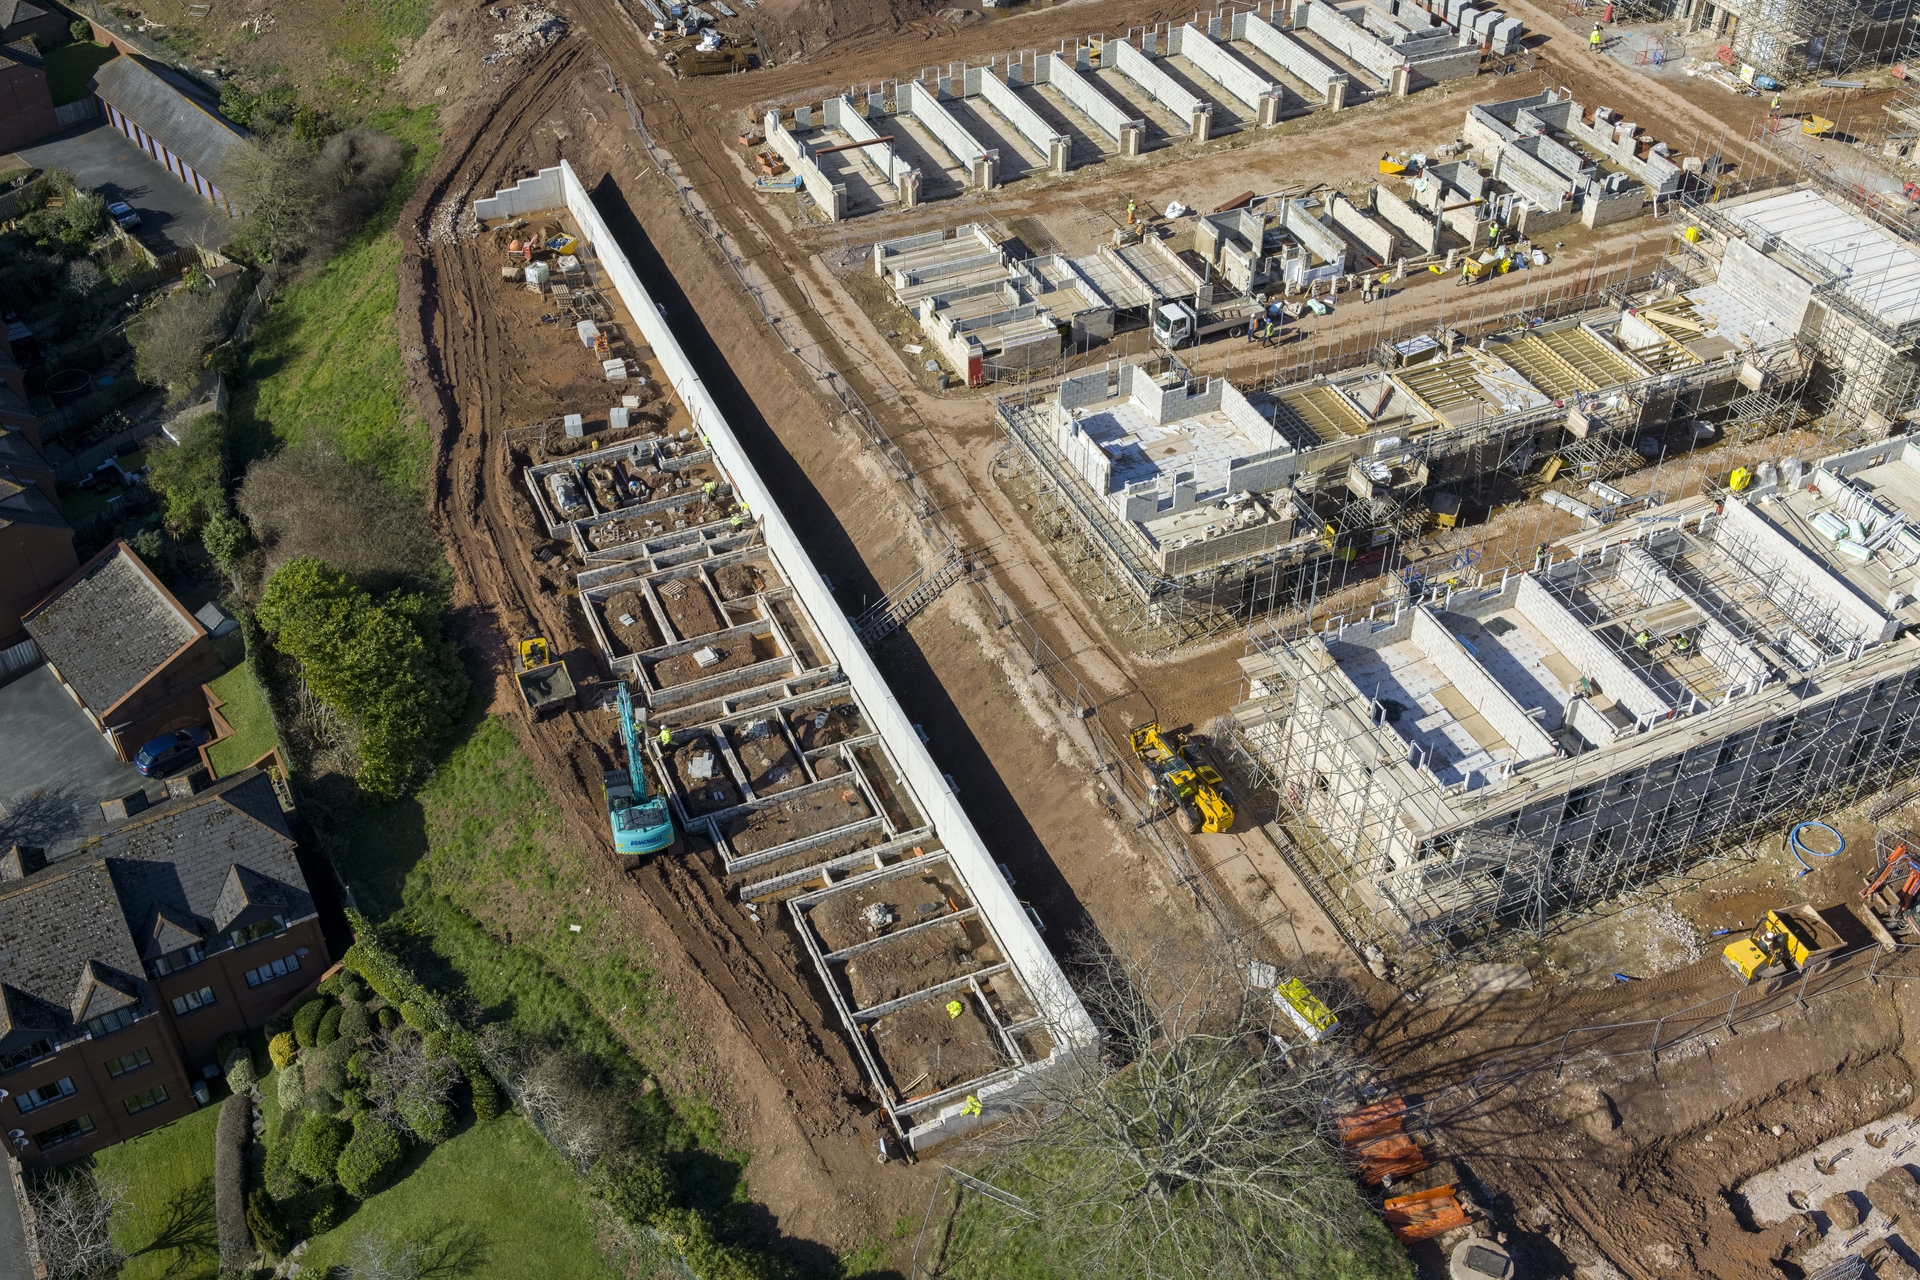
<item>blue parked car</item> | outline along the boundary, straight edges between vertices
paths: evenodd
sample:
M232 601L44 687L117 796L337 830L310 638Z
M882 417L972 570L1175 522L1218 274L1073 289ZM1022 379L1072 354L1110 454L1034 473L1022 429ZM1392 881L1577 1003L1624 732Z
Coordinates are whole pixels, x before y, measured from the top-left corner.
M210 740L210 734L198 725L190 727L160 736L146 743L136 755L134 763L141 774L150 777L163 775L191 759L197 758L197 748Z

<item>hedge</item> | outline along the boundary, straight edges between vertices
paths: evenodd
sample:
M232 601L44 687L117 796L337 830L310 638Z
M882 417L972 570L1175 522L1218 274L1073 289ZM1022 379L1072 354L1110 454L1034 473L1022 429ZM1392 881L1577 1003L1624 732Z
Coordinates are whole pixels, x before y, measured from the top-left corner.
M255 1188L249 1195L247 1201L246 1223L256 1247L263 1253L276 1257L285 1252L288 1242L277 1207L271 1195L262 1188Z
M251 1100L242 1093L234 1093L222 1103L215 1134L214 1186L217 1236L222 1268L238 1268L250 1261L253 1253L247 1221L246 1189L247 1149L251 1128Z
M294 1170L317 1183L329 1183L334 1178L336 1166L348 1139L348 1129L345 1123L330 1115L321 1114L308 1117L294 1136L288 1162Z
M271 1062L276 1070L284 1070L294 1063L297 1052L296 1043L292 1032L281 1032L273 1036L269 1041L268 1050Z
M326 1010L319 1022L314 1035L314 1043L316 1047L324 1047L330 1045L340 1038L340 1028L344 1009L336 1005Z
M298 1047L304 1049L314 1046L316 1031L327 1010L327 1001L315 997L302 1005L294 1015L294 1033Z
M383 1119L370 1114L363 1114L355 1119L353 1136L341 1153L335 1170L342 1188L355 1197L363 1199L384 1187L403 1161L405 1150L401 1135Z

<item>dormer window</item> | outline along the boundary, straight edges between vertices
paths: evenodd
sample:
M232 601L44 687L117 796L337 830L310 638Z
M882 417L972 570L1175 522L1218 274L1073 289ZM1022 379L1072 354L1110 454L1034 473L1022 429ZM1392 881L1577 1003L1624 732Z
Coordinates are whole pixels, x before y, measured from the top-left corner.
M204 948L197 944L193 944L162 956L150 963L149 969L151 976L159 977L186 968L203 960L205 955Z
M260 939L272 936L284 930L287 926L287 921L284 915L274 914L230 933L230 938L235 948L242 947Z
M104 1037L133 1024L137 1017L134 1007L129 1006L108 1013L90 1020L85 1025L90 1036L95 1039Z
M0 1073L9 1072L55 1053L55 1046L50 1038L43 1038L6 1054L0 1054Z

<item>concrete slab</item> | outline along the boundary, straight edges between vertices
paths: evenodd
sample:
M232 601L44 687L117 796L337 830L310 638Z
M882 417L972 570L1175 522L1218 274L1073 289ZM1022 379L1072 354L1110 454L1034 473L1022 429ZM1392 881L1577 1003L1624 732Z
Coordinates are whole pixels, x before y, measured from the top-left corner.
M141 789L147 782L131 764L121 762L59 683L52 670L43 664L0 688L0 849L18 843L45 848L50 857L59 856L106 829L97 806L101 799Z
M16 152L23 160L40 168L60 168L73 174L78 185L96 189L110 201L125 201L141 213L142 224L135 236L158 255L196 244L219 249L233 236L234 222L103 120L95 119Z

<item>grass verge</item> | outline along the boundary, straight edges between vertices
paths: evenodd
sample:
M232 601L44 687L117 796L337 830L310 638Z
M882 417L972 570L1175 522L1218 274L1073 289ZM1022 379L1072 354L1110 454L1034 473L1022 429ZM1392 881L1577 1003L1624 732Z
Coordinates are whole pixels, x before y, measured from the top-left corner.
M243 662L207 685L222 702L220 714L234 730L233 735L207 748L209 758L219 776L226 776L239 771L276 747L274 728L264 697L249 667Z
M213 1189L214 1137L219 1108L214 1104L134 1139L99 1151L93 1158L98 1173L125 1186L130 1204L114 1225L113 1239L131 1257L119 1273L122 1280L197 1280L214 1277L218 1271Z

